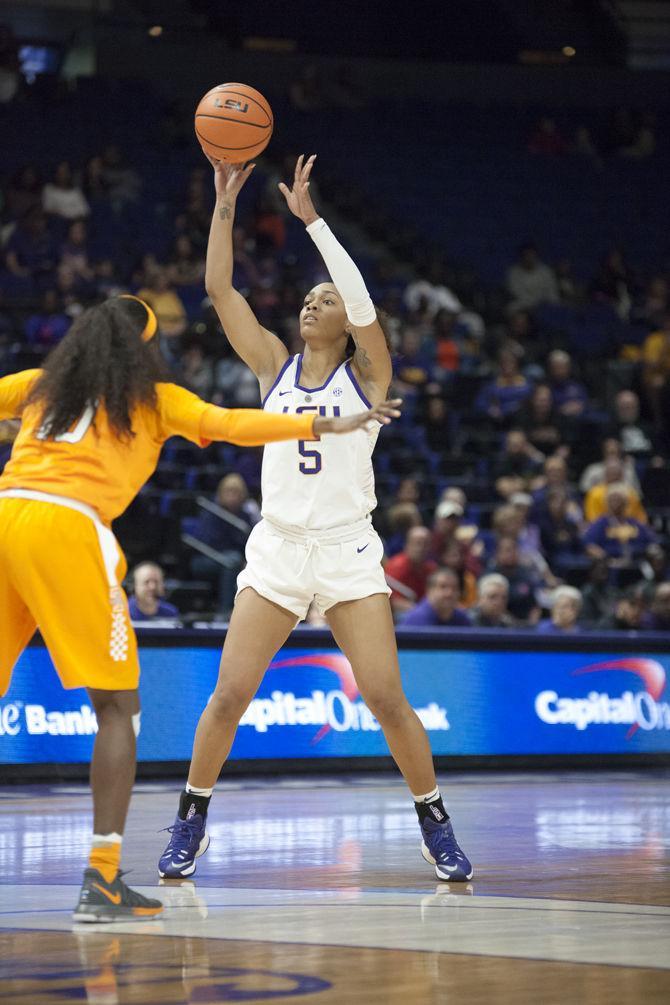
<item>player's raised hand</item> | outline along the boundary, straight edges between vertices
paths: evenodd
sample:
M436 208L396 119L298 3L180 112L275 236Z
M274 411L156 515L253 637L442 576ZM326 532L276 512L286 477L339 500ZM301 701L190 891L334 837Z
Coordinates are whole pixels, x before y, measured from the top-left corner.
M314 420L313 429L314 434L319 436L325 433L333 433L340 434L353 432L361 428L366 428L372 423L388 424L394 419L400 417L399 407L403 399L390 399L376 406L367 411L351 416L327 418L323 417L318 417Z
M215 188L217 199L224 198L235 200L240 191L255 167L254 162L245 165L228 163L222 160L218 160L205 153L205 155L214 168Z
M279 183L279 189L286 200L289 210L307 226L319 218L309 193L309 179L317 154L313 154L305 161L304 155L300 155L297 161L294 175L293 184L291 189L284 183Z

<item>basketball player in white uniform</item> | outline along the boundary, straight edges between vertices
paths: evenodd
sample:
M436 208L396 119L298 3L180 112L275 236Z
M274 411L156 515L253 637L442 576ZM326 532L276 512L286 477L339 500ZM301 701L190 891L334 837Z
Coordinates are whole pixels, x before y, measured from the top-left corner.
M422 852L440 879L464 881L472 878L473 868L457 843L436 782L427 733L403 694L388 589L381 565L383 547L369 517L376 503L371 458L379 427L374 431L265 447L262 476L262 520L253 530L247 543L247 565L238 578L238 592L224 646L217 686L198 723L190 771L168 845L158 864L161 876L182 878L195 872L195 859L207 849L206 817L213 788L233 742L237 727L270 662L313 601L325 615L336 642L349 661L363 699L380 724L392 754L412 793L423 837ZM315 158L298 158L292 188L279 185L291 212L304 222L333 280L308 291L300 316L300 332L305 342L304 352L291 358L281 340L261 326L244 298L232 286L232 234L236 197L253 168L214 162L216 201L208 243L206 287L232 346L257 376L265 409L275 412L317 411L323 415L352 415L385 401L393 370L386 340L360 271L315 210L309 194L309 179Z

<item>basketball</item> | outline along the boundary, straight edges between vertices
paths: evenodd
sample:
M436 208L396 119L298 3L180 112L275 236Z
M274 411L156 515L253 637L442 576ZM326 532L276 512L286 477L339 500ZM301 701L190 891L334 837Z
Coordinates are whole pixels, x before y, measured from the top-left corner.
M199 102L195 114L195 132L204 151L211 157L233 163L242 163L251 160L263 151L269 142L273 129L273 115L269 104L262 94L248 85L237 83L224 83L209 90Z

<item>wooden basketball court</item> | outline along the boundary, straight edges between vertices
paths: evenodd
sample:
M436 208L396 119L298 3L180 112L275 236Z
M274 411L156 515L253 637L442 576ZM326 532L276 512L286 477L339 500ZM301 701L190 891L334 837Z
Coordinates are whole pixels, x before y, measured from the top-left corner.
M416 816L402 783L393 775L227 781L218 786L210 815L211 848L200 861L194 881L157 883L156 861L168 837L158 829L172 823L179 784L139 784L132 804L123 857L129 884L163 899L167 907L160 921L97 926L74 925L71 919L90 838L90 801L86 785L30 786L0 789L0 945L0 1003L171 1003L250 1002L483 1003L670 1002L670 789L662 772L621 772L459 775L440 780L458 837L475 864L476 876L468 885L439 883L420 856Z

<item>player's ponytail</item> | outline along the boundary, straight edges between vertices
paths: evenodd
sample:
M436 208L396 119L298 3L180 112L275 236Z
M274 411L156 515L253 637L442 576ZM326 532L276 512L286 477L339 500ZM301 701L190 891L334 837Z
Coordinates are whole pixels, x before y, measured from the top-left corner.
M156 406L156 382L170 380L166 366L158 350L155 339L144 341L142 335L147 323L147 312L139 300L112 298L99 305L88 309L75 321L62 341L45 359L42 376L36 381L28 402L37 402L42 408L42 435L52 438L67 432L90 403L104 405L111 428L120 438L127 439L133 435L131 414L138 405Z

